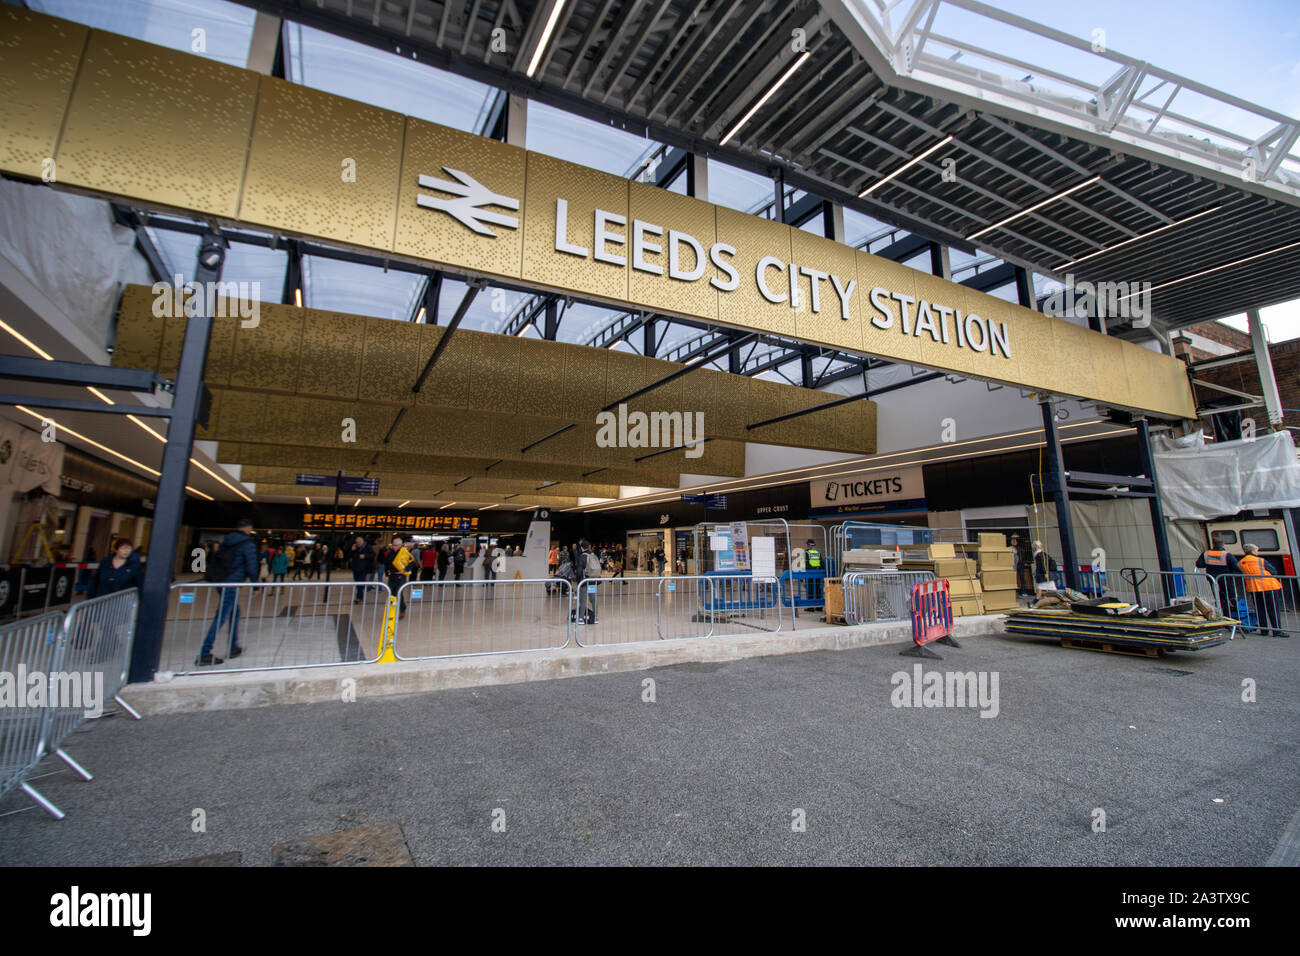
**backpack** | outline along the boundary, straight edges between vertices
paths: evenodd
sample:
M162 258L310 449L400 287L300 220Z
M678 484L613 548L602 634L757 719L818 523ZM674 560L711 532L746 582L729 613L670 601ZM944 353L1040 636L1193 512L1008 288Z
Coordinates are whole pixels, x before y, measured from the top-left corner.
M205 572L205 581L213 583L222 583L226 582L233 566L235 548L223 543L218 549L208 560Z
M453 553L454 570L458 573L462 572L465 566L465 554L463 549L457 548Z
M584 569L586 578L597 578L601 577L602 571L601 562L593 552L587 552Z
M1054 558L1049 555L1048 558L1048 567L1049 573L1056 572L1058 569L1058 565Z

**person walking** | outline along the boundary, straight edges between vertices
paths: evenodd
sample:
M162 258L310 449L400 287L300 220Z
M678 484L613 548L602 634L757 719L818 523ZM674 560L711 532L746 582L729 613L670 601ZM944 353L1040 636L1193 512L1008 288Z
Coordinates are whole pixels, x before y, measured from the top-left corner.
M438 579L437 573L440 554L440 549L431 546L424 549L420 556L420 580L427 583Z
M1244 554L1238 563L1245 578L1245 590L1252 598L1258 620L1261 636L1290 637L1282 628L1279 602L1282 585L1274 575L1276 571L1259 556L1259 546L1246 543L1243 547Z
M548 576L555 576L557 570L559 565L559 550L558 545L553 543L550 548L548 554Z
M140 586L143 570L131 540L123 538L118 540L110 558L100 563L94 575L93 583L90 590L90 598L100 597L133 587Z
M373 551L367 543L364 537L357 535L349 551L347 560L356 585L355 590L354 604L363 604L363 594L370 589L366 584L374 570L375 560Z
M577 623L583 625L597 625L596 586L594 582L579 587L579 617ZM579 562L577 566L582 577L589 579L599 579L601 575L600 561L588 540L582 539L579 545Z
M452 563L452 557L448 543L443 543L434 556L434 567L431 571L436 571L437 580L447 580ZM431 579L433 576L431 572Z
M256 546L252 538L253 524L251 519L243 518L237 522L236 529L225 536L217 553L208 564L207 579L216 582L234 584L250 581L256 582L258 574ZM195 664L201 666L224 663L223 659L213 655L212 651L216 636L226 619L230 619L230 647L228 658L232 659L241 655L244 651L238 640L239 607L237 586L220 588L221 596L218 613L206 636Z
M1198 557L1195 566L1204 570L1212 582L1219 602L1221 612L1228 617L1236 617L1238 613L1238 604L1240 587L1238 583L1243 572L1237 557L1225 549L1222 532L1214 532L1211 537L1211 546Z
M381 554L381 562L387 576L387 582L391 593L399 597L399 618L404 617L407 607L404 595L401 589L408 579L413 559L410 553L404 546L404 542L401 536L394 536L389 547L385 548Z
M285 575L289 567L289 558L287 550L281 549L275 553L270 562L271 565L272 581L283 583Z

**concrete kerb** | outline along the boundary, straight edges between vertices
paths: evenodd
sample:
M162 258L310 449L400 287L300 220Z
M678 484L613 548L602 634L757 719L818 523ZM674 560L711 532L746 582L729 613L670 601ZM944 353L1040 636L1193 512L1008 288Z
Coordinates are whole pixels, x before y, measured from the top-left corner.
M834 651L884 644L902 644L911 642L911 622L881 622L850 627L830 626L815 629L704 639L691 639L544 650L380 664L353 664L325 667L184 676L167 681L127 685L121 696L142 715L245 708L342 700L344 679L354 679L356 699L427 692L433 690L517 683L633 671L685 663L716 662L817 651ZM956 618L953 633L958 639L1006 632L1001 614Z

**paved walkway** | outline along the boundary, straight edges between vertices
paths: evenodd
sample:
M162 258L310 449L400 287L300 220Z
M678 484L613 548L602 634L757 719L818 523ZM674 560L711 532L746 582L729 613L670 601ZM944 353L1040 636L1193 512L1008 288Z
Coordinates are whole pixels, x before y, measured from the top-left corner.
M69 814L57 824L36 810L0 818L0 860L12 864L143 864L234 852L247 864L267 864L274 844L363 825L399 824L417 864L714 863L1261 865L1273 855L1300 803L1300 648L1295 641L1257 638L1157 661L1068 650L1034 638L972 637L924 669L999 673L998 716L984 719L975 708L894 708L892 675L914 667L895 645L668 667L638 672L340 702L155 716L138 723L121 716L93 722L65 745L98 775L86 784L61 771L36 783ZM1242 680L1255 680L1257 703L1242 703ZM206 815L206 833L191 830L196 808ZM1092 832L1096 809L1106 812L1106 832ZM654 680L655 703L644 701L646 679ZM26 803L11 794L0 812ZM806 832L791 829L802 809Z

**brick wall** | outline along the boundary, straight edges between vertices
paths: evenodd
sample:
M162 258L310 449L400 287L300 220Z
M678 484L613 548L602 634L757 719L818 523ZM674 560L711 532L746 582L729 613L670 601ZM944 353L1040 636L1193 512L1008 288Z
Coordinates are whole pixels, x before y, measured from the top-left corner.
M1270 345L1270 353L1283 409L1300 409L1300 339ZM1196 378L1254 394L1261 394L1259 378L1252 354L1244 361L1196 373ZM1262 406L1242 413L1255 419L1257 430L1267 430L1266 412ZM1228 398L1227 394L1196 386L1195 393L1198 403L1218 398ZM1283 425L1300 427L1300 413L1293 411L1284 414Z
M1251 348L1250 336L1246 333L1216 321L1211 321L1188 327L1185 331L1192 333L1237 351L1245 351ZM1186 341L1177 338L1178 333L1174 333L1174 341L1175 355L1194 361L1214 356L1210 353L1195 347Z

